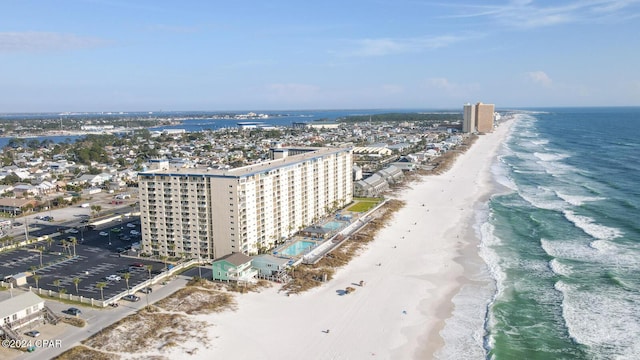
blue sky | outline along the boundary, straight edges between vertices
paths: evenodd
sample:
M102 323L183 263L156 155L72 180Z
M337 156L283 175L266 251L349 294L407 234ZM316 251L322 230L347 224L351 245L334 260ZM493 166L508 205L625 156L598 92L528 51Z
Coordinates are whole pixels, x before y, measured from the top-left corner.
M116 0L34 1L25 0L0 2L0 112L210 110L354 109L371 108L458 109L463 103L481 101L496 104L497 108L557 106L597 106L640 105L640 0L561 0L553 1L501 0L433 1L381 0L303 1L281 0L257 1L152 1Z

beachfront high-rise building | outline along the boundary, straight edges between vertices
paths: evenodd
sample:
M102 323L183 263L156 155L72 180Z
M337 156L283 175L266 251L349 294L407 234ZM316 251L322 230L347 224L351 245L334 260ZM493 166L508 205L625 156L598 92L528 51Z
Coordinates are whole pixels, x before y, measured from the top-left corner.
M495 104L484 104L480 102L474 105L468 103L463 106L463 122L462 131L465 133L475 132L475 131L487 133L493 131L494 123L494 116Z
M476 111L476 128L478 132L487 133L493 132L494 124L494 118L495 104L484 104L480 102L476 104L475 113Z
M272 148L272 161L227 170L190 168L169 168L166 161L156 161L153 169L138 174L139 186L142 238L142 252L156 256L183 256L212 259L236 252L255 254L261 250L270 248L276 243L338 208L352 201L353 182L351 174L353 165L352 150L348 148Z
M476 128L475 124L476 122L475 109L475 105L474 105L468 103L463 106L464 113L463 111L463 125L462 132L467 133L475 132Z

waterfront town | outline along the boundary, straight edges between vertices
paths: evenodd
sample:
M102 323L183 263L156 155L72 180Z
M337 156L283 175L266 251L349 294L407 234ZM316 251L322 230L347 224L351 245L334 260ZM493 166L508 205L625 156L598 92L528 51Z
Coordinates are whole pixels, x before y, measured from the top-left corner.
M193 132L181 129L175 119L168 122L179 127L155 132L135 125L122 129L118 124L85 125L78 120L69 133L80 135L75 141L55 142L35 137L10 137L25 130L11 125L2 129L7 140L2 152L0 175L0 271L2 289L0 300L3 336L23 351L37 351L56 356L70 349L70 343L82 342L92 350L114 351L74 329L89 327L99 336L110 336L100 331L126 316L155 304L162 310L176 302L203 312L191 299L195 291L199 297L212 296L228 305L227 291L278 284L289 295L308 289L302 270L332 258L380 220L395 204L387 195L416 177L445 170L452 155L467 150L477 137L492 132L501 117L490 104L465 105L462 112L421 120L409 115L364 117L357 121L322 121L294 122L287 126L247 120L266 120L268 115L252 113L220 116L238 121L235 127ZM198 326L189 327L184 319L173 322L187 338L198 338ZM331 279L331 269L311 273L315 287ZM3 358L19 358L20 351L0 348ZM62 334L70 341L58 347ZM177 342L159 336L156 342ZM344 295L355 291L354 286L346 287Z

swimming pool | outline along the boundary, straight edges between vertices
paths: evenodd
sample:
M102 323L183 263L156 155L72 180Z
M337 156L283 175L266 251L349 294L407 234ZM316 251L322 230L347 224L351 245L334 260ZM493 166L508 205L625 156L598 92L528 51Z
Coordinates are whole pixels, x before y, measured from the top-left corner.
M343 225L343 223L341 222L335 221L331 221L322 225L322 229L323 228L326 230L334 231L342 227Z
M316 244L312 241L299 240L287 247L278 252L279 255L292 256L296 256L304 252Z

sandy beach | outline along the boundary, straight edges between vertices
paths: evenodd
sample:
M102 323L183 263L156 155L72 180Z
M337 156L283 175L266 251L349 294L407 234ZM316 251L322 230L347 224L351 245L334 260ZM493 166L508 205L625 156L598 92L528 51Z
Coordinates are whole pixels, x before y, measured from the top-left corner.
M427 177L395 195L406 202L406 206L396 213L390 223L365 250L348 265L337 272L334 279L320 287L299 295L285 296L276 285L261 292L237 296L238 310L195 317L211 324L209 331L210 344L188 344L199 349L192 355L180 355L195 359L225 358L244 359L430 359L443 344L439 332L454 309L451 299L470 276L469 271L481 261L477 254L478 240L473 229L475 205L486 202L494 188L490 168L513 120L501 124L494 133L483 135L445 174ZM348 285L357 288L354 293L347 295L340 294ZM365 287L355 285L361 280L365 280Z

